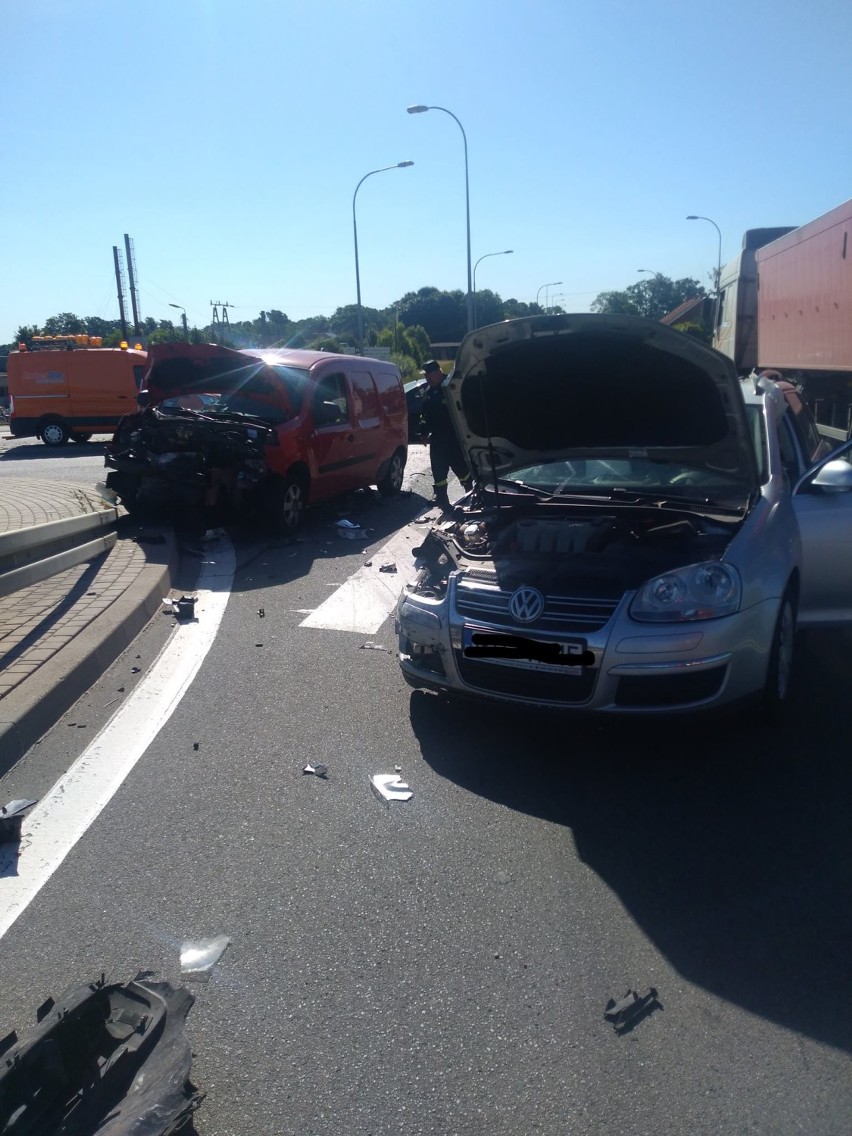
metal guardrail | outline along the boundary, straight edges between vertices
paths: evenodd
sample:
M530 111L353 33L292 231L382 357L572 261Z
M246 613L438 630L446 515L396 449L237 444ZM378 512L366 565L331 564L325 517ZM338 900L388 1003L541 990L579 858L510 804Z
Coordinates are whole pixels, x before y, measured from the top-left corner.
M107 508L76 516L12 531L0 534L0 597L40 582L60 572L89 560L111 549L116 544L117 534L111 530L117 519L117 509Z

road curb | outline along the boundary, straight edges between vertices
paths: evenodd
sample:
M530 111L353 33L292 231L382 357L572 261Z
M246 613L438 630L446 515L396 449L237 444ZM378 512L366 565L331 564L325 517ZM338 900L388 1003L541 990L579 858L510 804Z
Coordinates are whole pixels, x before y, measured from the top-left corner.
M91 687L130 644L161 606L162 596L169 591L178 560L177 545L173 535L168 533L160 562L146 564L136 581L85 629L0 702L0 776L4 775L49 728Z

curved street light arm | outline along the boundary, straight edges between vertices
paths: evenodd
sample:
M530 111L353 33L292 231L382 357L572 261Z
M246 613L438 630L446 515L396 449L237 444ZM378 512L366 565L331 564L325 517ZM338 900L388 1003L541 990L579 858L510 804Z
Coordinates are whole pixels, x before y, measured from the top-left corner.
M456 123L461 131L464 147L466 211L467 265L467 297L468 331L473 330L474 323L473 308L473 286L472 277L469 185L468 148L466 133L460 121L454 113L445 107L419 104L407 108L408 114L421 113L436 109L449 115Z
M358 191L365 180L375 174L398 168L404 168L414 165L413 161L404 161L370 171L361 178L357 184L353 193L352 204L356 282L357 325L358 341L358 354L363 355L363 316L361 296L358 241L356 211L356 202Z

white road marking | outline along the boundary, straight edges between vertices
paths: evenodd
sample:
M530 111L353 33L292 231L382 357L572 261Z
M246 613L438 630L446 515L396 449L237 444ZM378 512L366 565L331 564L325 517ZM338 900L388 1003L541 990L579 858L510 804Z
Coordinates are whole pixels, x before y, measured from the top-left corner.
M406 526L378 551L371 554L371 567L362 566L332 595L300 623L301 627L358 632L362 634L373 634L377 632L395 606L404 584L413 581L415 570L412 548L421 545L424 535L422 531ZM381 566L392 563L396 565L397 572L380 572Z
M0 939L20 916L110 800L182 700L215 639L231 590L235 564L233 545L225 538L215 548L216 561L205 561L200 576L194 622L180 623L139 685L73 765L24 820L20 849L11 844L0 849Z

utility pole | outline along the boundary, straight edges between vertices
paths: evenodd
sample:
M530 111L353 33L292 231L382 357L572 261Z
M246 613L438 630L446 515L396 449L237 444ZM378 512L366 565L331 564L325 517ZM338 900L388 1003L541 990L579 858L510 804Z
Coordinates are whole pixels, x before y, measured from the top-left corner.
M123 287L123 273L121 261L121 254L118 246L113 246L113 252L120 317L122 340L127 340L127 327L125 313Z
M124 238L127 257L127 269L129 285L129 289L134 322L134 333L138 338L141 334L139 308L136 284L135 260L132 241L128 234L124 234Z

